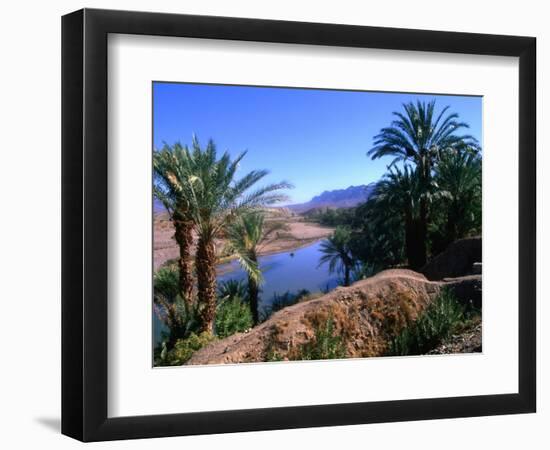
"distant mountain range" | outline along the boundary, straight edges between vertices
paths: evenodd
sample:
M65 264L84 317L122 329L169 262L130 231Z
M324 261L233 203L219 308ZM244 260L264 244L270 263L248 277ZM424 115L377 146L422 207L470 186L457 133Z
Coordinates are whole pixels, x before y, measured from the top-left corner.
M305 203L291 205L285 206L290 210L297 213L302 213L312 209L325 208L342 208L353 207L368 200L368 199L372 194L376 183L371 183L367 185L351 186L345 189L340 189L322 192L320 195L314 197L309 201Z
M311 210L323 208L332 208L332 209L353 207L365 202L372 194L376 183L371 183L367 185L351 186L345 189L340 189L322 192L321 194L314 197L309 201L305 203L289 205L284 207L296 213L303 213ZM163 205L158 199L154 198L153 209L154 213L160 213L166 211Z

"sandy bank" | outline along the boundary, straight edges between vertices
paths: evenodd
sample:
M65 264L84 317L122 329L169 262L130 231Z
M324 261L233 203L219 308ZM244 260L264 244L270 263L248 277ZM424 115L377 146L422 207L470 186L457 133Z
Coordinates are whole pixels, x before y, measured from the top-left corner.
M260 255L266 255L295 250L311 244L328 236L333 232L332 228L323 227L318 224L289 219L287 223L287 230L277 232L277 237L272 241L261 248ZM156 216L154 223L153 248L154 266L155 270L162 266L166 261L177 258L179 251L177 244L173 238L174 230L171 222L162 216ZM224 246L224 242L220 239L216 244L218 252L221 252ZM222 262L227 262L232 258L227 258Z

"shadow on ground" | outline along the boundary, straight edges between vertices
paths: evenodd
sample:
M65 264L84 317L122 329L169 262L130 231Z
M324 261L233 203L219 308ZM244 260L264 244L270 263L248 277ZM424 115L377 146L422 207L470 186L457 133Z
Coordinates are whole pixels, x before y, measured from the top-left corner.
M35 421L51 431L53 431L57 433L61 432L61 419L57 417L38 417L40 418L35 418Z

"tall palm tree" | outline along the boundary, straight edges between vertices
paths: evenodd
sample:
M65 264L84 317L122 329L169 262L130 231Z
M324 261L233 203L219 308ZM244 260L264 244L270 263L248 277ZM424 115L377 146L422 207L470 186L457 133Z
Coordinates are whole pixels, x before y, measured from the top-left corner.
M377 182L373 197L373 201L377 211L382 211L384 215L384 219L388 215L395 217L400 217L405 231L404 235L405 253L410 267L416 269L422 266L423 262L419 257L422 251L421 243L418 238L420 225L420 203L422 196L419 185L420 181L417 171L413 170L409 165L405 165L402 170L395 166L389 169L381 181Z
M292 186L285 182L271 184L249 191L269 173L264 170L255 170L236 180L237 169L246 152L240 153L233 161L227 151L218 159L215 143L211 139L205 148L201 148L198 140L194 137L192 149L187 152L190 165L188 181L190 212L198 234L198 239L195 263L197 273L199 306L203 331L212 332L216 307L216 260L215 239L222 236L228 226L243 214L287 199L280 191Z
M258 261L258 256L263 247L274 238L276 230L284 229L285 225L279 221L265 221L265 212L261 211L254 211L242 215L227 228L227 236L229 240L229 249L234 252L237 256L241 266L247 274L247 278L248 298L253 319L254 325L258 324L259 320L258 300L259 292L259 288L263 280L262 273Z
M344 277L344 285L349 287L351 271L353 269L355 262L352 251L351 241L352 235L350 229L343 227L337 227L331 236L321 242L321 252L324 253L319 262L319 266L328 262L330 273L334 272L343 273Z
M154 195L164 206L167 211L175 229L174 237L179 247L178 267L179 271L179 294L190 312L192 304L193 280L191 250L193 243L193 235L194 225L190 211L190 204L188 196L187 182L190 165L187 151L179 142L172 146L166 145L159 151L155 151L153 155L154 187Z
M373 159L389 156L394 156L391 166L399 162L406 162L414 164L419 176L419 186L421 191L426 191L429 187L435 162L442 152L452 149L462 151L471 148L478 149L478 144L475 138L470 135L456 134L461 130L469 127L467 123L459 121L458 113L448 113L449 106L442 109L439 114L435 114L435 100L428 103L419 101L415 104L411 102L403 105L405 113L397 112L392 113L396 118L389 127L382 128L380 132L374 139L374 147L366 153ZM418 235L414 238L420 240L413 259L420 267L426 262L427 250L427 232L429 211L427 198L421 198L419 205L419 220Z
M481 196L482 182L481 158L477 154L469 152L458 152L453 151L445 153L438 163L435 173L435 178L442 193L441 202L443 206L442 210L446 211L445 244L447 245L473 231L479 231L481 224Z
M366 202L358 206L355 210L352 226L355 231L353 235L354 254L362 261L374 266L374 271L382 270L402 263L405 258L405 229L402 211L396 211L389 208L376 198L376 189Z

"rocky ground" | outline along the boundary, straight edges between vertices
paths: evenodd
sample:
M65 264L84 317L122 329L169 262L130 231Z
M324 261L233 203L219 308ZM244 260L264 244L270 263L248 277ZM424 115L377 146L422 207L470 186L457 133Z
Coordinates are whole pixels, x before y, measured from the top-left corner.
M453 335L447 340L431 351L427 354L445 354L468 353L478 353L482 351L482 325L480 320L478 323L473 324L459 333Z
M482 241L481 237L471 237L458 240L449 245L444 251L435 257L424 266L421 271L429 280L439 280L448 277L456 277L479 272L480 268L474 265L482 261Z

